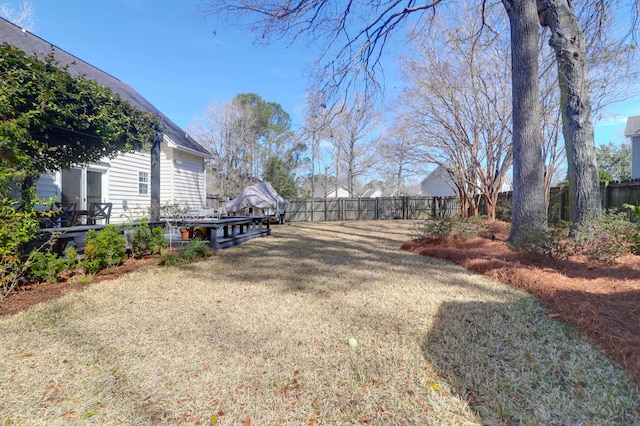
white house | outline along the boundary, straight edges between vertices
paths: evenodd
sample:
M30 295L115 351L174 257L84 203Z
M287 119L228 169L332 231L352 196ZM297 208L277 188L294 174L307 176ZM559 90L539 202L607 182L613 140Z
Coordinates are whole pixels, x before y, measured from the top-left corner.
M165 128L160 148L159 172L160 204L177 203L195 209L205 208L206 204L206 160L212 158L207 150L127 84L29 32L5 20L0 18L0 41L42 59L52 53L58 62L68 66L68 72L77 76L81 75L109 88L131 104L142 110L151 112L160 117ZM121 155L113 159L104 158L100 162L63 171L48 173L41 176L37 184L38 195L42 198L55 197L59 200L76 202L79 210L87 209L91 202L108 202L113 204L111 223L120 223L127 220L133 214L146 213L151 204L152 180L151 151Z
M341 185L337 186L339 187L335 187L329 191L328 191L324 197L325 198L329 199L330 198L351 198L354 196L348 190L348 189Z
M458 196L455 184L452 178L442 166L437 166L421 183L421 195L427 197L435 197ZM510 176L506 176L499 191L504 192L512 191L512 180ZM478 186L480 182L478 179ZM475 191L478 192L479 188Z
M383 196L383 192L380 188L374 187L375 188L370 188L365 191L360 197L363 198L378 198Z
M625 130L625 137L631 138L632 150L631 178L634 179L640 178L640 116L633 116L627 118L627 124Z
M438 197L457 196L456 187L452 178L442 166L437 166L421 183L421 192L424 197Z

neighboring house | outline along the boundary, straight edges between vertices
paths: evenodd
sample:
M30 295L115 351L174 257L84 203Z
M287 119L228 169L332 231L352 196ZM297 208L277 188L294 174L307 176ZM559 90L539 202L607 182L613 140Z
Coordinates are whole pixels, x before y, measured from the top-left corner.
M628 117L625 132L625 137L631 138L632 149L631 174L631 178L634 179L640 178L640 116L631 116L633 117Z
M458 196L454 181L448 173L442 166L438 166L430 175L421 182L421 195L427 197ZM512 191L512 180L510 176L506 176L499 191L504 192ZM480 185L480 181L478 179L478 185ZM480 191L478 188L476 192Z
M337 188L335 187L329 191L328 191L324 197L325 198L353 198L353 196L348 190L348 189L343 186L338 186Z
M383 196L383 191L379 188L368 188L361 196L361 198L378 198Z
M57 62L68 66L68 72L75 76L83 76L109 88L131 104L160 117L166 128L160 148L160 197L159 204L176 203L195 209L206 207L206 160L212 158L207 150L127 84L27 31L5 20L0 17L0 41L42 59L48 55L53 54ZM135 215L146 214L151 204L152 176L150 151L123 155L110 159L106 158L97 163L42 175L37 184L38 195L42 198L56 197L59 201L76 201L78 209L87 209L91 202L113 202L111 223L120 223Z
M426 197L438 197L457 196L456 187L452 178L442 166L437 166L421 183L421 194Z

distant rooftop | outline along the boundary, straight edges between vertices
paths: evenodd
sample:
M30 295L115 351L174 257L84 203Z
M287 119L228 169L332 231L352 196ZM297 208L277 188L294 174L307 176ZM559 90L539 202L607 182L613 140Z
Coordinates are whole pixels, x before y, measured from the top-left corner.
M625 131L625 137L629 137L636 136L640 135L640 116L632 116L627 119L627 123Z

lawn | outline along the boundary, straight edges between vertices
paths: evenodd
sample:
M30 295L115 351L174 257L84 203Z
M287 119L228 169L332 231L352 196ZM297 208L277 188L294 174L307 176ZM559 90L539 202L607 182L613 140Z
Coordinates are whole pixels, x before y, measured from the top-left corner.
M250 241L207 260L179 267L148 267L112 280L89 285L86 289L0 319L0 419L7 424L225 424L251 425L418 424L632 424L640 422L640 394L622 369L608 360L599 349L562 322L548 317L550 312L527 293L488 279L447 262L399 250L410 237L410 221L381 221L290 225L273 227L273 236Z

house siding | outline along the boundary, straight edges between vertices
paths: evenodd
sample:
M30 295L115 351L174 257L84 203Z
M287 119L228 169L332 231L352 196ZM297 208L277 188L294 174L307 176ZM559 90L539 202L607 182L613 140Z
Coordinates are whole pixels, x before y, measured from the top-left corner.
M451 178L445 170L439 165L429 176L422 181L421 186L421 191L424 196L456 196L456 191L451 187L454 185Z
M640 178L640 136L635 136L631 138L632 142L632 167L631 178L633 179Z
M148 210L150 206L150 181L147 194L138 194L138 181L139 171L147 172L150 176L150 153L127 153L115 158L111 160L111 166L108 172L108 195L105 201L113 203L110 223L122 223L137 217L148 216ZM123 209L123 204L126 200L127 210Z
M204 158L177 150L173 152L173 161L167 161L173 170L170 176L173 183L166 188L173 188L173 196L169 200L173 202L177 202L183 205L187 205L192 209L201 209L205 207L206 203L204 163Z
M103 202L112 202L112 209L110 223L119 224L149 216L151 180L150 153L127 153L110 160L106 169L106 174L103 180ZM182 152L163 144L160 155L160 176L161 194L160 205L171 203L178 203L191 209L202 209L206 204L206 194L204 166L204 159L198 155ZM42 200L47 200L51 197L59 198L61 189L60 173L48 173L41 175L37 183L37 193ZM139 171L149 173L148 194L139 194ZM126 211L123 206L125 202L127 206Z
M60 182L60 174L56 172L51 172L47 173L40 174L39 178L36 184L36 192L42 201L47 201L51 198L55 198L56 201L60 201L60 192L59 188Z
M161 190L160 195L160 204L163 205L169 203L173 203L175 198L175 189L173 185L173 176L174 172L173 157L173 150L166 147L166 144L163 144L161 152L160 183Z

